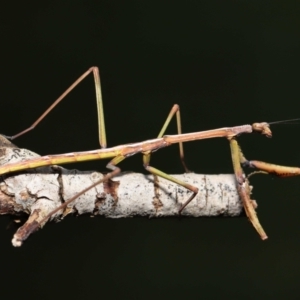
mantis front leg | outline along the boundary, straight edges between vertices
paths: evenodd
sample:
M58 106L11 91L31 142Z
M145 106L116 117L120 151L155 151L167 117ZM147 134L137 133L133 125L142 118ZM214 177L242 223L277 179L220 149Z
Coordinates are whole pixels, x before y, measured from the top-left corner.
M244 157L242 164L247 167L259 169L258 170L253 172L248 175L248 178L253 175L258 174L269 174L274 175L280 177L287 177L296 176L300 175L300 168L296 167L283 166L269 163L260 161L253 160L249 161Z
M250 189L248 181L241 166L244 157L240 148L235 138L229 139L231 151L234 173L236 178L237 188L238 192L243 203L244 209L247 216L256 230L259 234L262 240L264 240L268 238L265 232L258 219L255 209L256 208L254 202L250 198Z
M249 177L250 177L256 174L269 174L274 175L280 177L285 177L296 176L300 175L300 168L296 167L283 166L260 161L254 160L247 160L241 150L235 138L231 138L230 143L231 151L234 170L237 182L237 188L240 196L243 202L244 207L246 214L253 225L260 235L263 240L268 238L258 220L255 210L255 203L249 198L250 192L248 181ZM246 167L255 168L258 170L251 173L246 177L241 166Z

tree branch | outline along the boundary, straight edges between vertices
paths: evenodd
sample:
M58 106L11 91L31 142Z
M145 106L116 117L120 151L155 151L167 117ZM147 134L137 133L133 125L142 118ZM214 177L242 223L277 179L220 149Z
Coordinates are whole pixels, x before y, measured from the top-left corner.
M181 206L189 197L191 192L184 188L162 178L157 178L152 175L146 175L134 173L124 173L93 188L69 204L67 208L59 211L51 216L51 220L60 220L70 213L75 213L79 215L86 213L104 216L110 218L118 218L138 216L157 217L163 217L178 216L178 212ZM12 241L14 246L21 246L23 241L35 230L37 222L40 223L53 210L85 188L102 178L103 174L91 171L68 170L59 166L50 166L2 176L0 183L0 214L8 214L17 216L24 213L29 214L29 218L17 231ZM199 192L193 201L183 210L182 215L190 217L213 216L237 216L241 214L243 207L238 195L234 175L230 174L214 175L207 175L189 173L180 175L171 175L177 178L198 187ZM39 155L25 149L20 149L6 141L0 148L0 166L30 159Z

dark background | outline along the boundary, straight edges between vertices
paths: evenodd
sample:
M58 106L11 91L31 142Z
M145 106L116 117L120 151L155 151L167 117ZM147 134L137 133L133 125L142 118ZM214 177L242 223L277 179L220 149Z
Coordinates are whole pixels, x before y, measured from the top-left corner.
M247 124L257 121L272 121L299 117L300 19L300 7L298 1L145 1L70 1L7 3L1 6L1 53L0 126L2 134L15 134L31 124L76 78L94 64L100 68L109 146L145 140L156 137L173 103L180 103L184 133L227 126ZM179 299L188 298L218 299L227 295L241 299L299 299L300 251L300 199L299 178L279 179L268 176L256 176L252 181L255 187L253 196L259 203L259 217L270 239L262 242L246 218L224 219L168 219L150 220L144 219L114 220L84 217L69 217L59 224L50 224L33 236L19 249L12 248L10 241L15 229L5 230L10 218L1 216L1 296L28 296L33 299L52 299L58 295L78 298L99 297L144 299L149 298ZM93 81L91 75L34 130L16 141L19 146L45 155L98 148L97 120ZM300 166L299 141L300 128L296 126L280 125L272 127L274 139L248 135L239 139L248 158L288 165ZM232 173L228 142L224 139L185 143L188 166L196 173ZM182 173L176 146L158 151L153 155L152 164L169 173ZM122 169L143 172L141 156L137 155L121 164ZM105 161L69 165L69 168L105 170ZM176 133L175 121L167 133Z

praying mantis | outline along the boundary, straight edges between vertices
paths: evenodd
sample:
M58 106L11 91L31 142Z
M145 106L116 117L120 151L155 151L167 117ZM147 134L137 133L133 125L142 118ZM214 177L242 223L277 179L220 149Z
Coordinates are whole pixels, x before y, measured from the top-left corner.
M105 127L103 103L102 98L99 71L97 67L92 67L82 75L28 128L13 136L8 138L12 140L34 129L56 105L60 103L74 88L90 74L92 73L94 77L98 118L98 123L99 141L101 149L56 155L51 155L30 159L16 163L10 163L0 166L0 175L44 166L100 159L111 159L106 167L111 171L103 178L66 201L41 220L35 222L31 228L32 232L43 226L50 217L60 210L65 208L78 197L90 189L105 181L110 179L119 174L121 170L117 165L128 157L136 154L141 153L143 157L143 164L145 169L155 176L161 177L177 184L185 188L191 192L190 196L178 210L180 215L186 206L193 200L199 191L197 187L177 179L150 165L151 154L155 151L173 144L178 143L181 162L184 168L185 172L189 172L184 159L183 143L185 142L211 138L223 137L229 140L230 147L233 166L238 192L241 199L247 216L263 241L268 238L259 221L255 211L256 205L250 198L250 188L246 177L243 172L242 165L258 169L262 173L271 173L280 176L289 176L300 175L300 168L281 166L259 161L248 161L243 154L236 138L243 133L248 133L257 132L269 138L273 136L269 125L287 121L268 123L264 122L232 127L227 127L216 129L182 134L180 111L179 105L175 104L170 111L168 116L157 138L140 142L128 144L107 148L106 132ZM176 116L178 135L165 135L166 129L174 116Z

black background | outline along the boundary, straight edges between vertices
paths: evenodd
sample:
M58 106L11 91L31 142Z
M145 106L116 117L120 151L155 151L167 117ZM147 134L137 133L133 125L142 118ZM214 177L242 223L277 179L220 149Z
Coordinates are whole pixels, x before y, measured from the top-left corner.
M298 1L142 1L80 1L70 0L16 4L12 2L1 5L1 52L0 126L2 134L15 134L31 124L76 78L93 65L100 67L108 141L109 146L140 141L156 137L173 103L180 103L184 133L262 121L272 121L299 117L300 9ZM79 298L91 297L180 299L189 298L218 299L227 295L241 299L299 299L300 201L299 178L279 179L268 176L256 176L252 181L255 187L253 196L259 203L259 217L270 239L262 242L246 218L226 219L168 219L150 220L144 219L114 220L84 217L69 217L59 224L50 224L33 236L19 249L13 248L10 243L14 230L6 228L10 218L1 216L1 296L28 296L32 298L52 299L58 295ZM45 155L98 148L97 120L93 80L91 75L34 130L16 141L19 146ZM287 165L300 165L299 144L299 127L285 125L272 127L274 136L272 140L256 135L247 135L239 139L247 157ZM224 139L185 143L188 166L196 173L232 173L228 142ZM178 157L178 150L175 146L153 154L152 165L172 174L183 172ZM143 172L141 156L137 155L121 163L122 169ZM90 163L70 165L69 168L105 170L105 161L95 161ZM175 121L167 133L176 133Z

